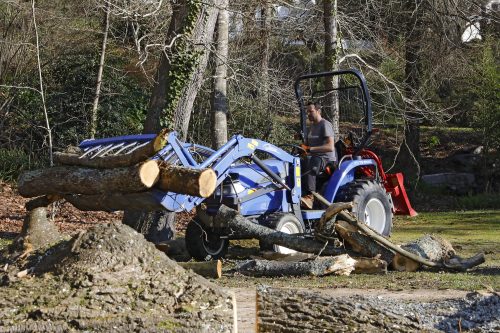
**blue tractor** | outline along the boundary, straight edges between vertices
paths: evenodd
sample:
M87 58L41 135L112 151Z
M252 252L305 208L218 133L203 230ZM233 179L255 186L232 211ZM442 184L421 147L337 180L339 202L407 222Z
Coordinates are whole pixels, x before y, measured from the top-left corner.
M312 209L305 210L301 208L301 146L294 143L278 146L256 139L235 135L222 147L216 151L211 148L179 141L174 131L168 136L168 145L154 157L172 164L199 169L212 168L217 175L217 188L209 198L201 198L183 194L153 190L154 196L165 209L172 212L189 211L202 205L204 209L197 209L198 213L187 226L185 238L187 248L192 257L199 260L215 259L225 256L230 239L241 238L225 225L216 224L210 217L215 215L222 204L235 209L242 215L258 223L282 232L307 236L313 232L315 224L324 212L326 205L319 203ZM387 236L391 233L393 213L413 215L413 211L406 195L401 174L389 175L384 173L381 162L377 155L365 148L372 132L372 117L371 102L365 79L359 71L351 69L339 71L319 73L301 76L295 81L295 91L300 111L300 138L305 138L307 134L305 103L307 99L321 100L334 93L340 105L337 109L339 123L348 126L340 129L347 131L345 139L337 141L336 148L339 159L338 167L321 170L318 182L319 195L329 202L353 202L353 213L376 231ZM153 139L155 135L135 135L112 138L83 141L79 146L89 155L118 151L125 153ZM322 85L315 81L336 78L337 88L333 90L321 89ZM289 254L292 250L279 246L261 243L261 248Z

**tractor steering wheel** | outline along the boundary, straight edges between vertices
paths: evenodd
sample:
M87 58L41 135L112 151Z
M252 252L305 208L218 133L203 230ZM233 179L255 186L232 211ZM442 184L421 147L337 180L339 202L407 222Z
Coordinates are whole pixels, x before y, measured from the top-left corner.
M302 156L307 154L307 152L304 148L299 145L295 144L280 144L282 145L278 145L278 147L283 148L287 148L291 149L289 151L290 154L296 157Z

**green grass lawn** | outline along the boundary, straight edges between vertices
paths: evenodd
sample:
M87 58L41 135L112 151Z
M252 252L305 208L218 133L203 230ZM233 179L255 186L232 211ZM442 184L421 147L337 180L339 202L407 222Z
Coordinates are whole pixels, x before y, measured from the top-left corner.
M364 274L345 276L340 276L289 278L250 278L242 276L226 276L214 282L229 287L244 287L249 285L264 284L279 287L302 288L371 288L397 290L426 289L452 289L473 291L478 290L500 290L500 210L491 210L487 211L478 211L423 213L414 218L396 217L391 241L399 244L414 240L426 234L434 234L449 240L457 251L459 255L467 257L480 252L486 252L486 263L465 273L435 271L403 272L390 272L386 275L370 275Z

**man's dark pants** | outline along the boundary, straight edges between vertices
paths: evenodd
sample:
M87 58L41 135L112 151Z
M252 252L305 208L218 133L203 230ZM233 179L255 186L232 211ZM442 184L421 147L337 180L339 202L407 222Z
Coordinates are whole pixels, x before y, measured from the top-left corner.
M316 192L316 180L317 176L325 167L328 161L326 158L321 157L312 155L309 155L301 159L302 181L302 195L306 195L312 192Z

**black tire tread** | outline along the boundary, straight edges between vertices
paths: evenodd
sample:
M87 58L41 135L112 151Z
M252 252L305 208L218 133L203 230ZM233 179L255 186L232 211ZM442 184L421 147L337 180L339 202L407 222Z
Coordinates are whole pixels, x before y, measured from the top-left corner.
M200 261L213 260L223 258L227 252L228 247L229 243L227 239L221 240L225 243L223 247L220 252L215 255L208 253L205 249L203 242L202 235L203 235L200 222L194 220L189 222L186 229L185 238L185 242L186 248L189 254L195 259Z
M357 217L359 213L358 208L358 204L360 201L360 199L365 197L367 193L374 192L378 192L382 193L386 196L386 192L382 185L378 182L371 180L362 179L364 180L356 180L345 185L340 187L335 198L335 202L353 202L353 207L352 211ZM390 215L389 229L384 232L384 236L388 236L391 234L393 225L392 222L392 210L389 209ZM390 208L390 201L388 197L387 202Z

